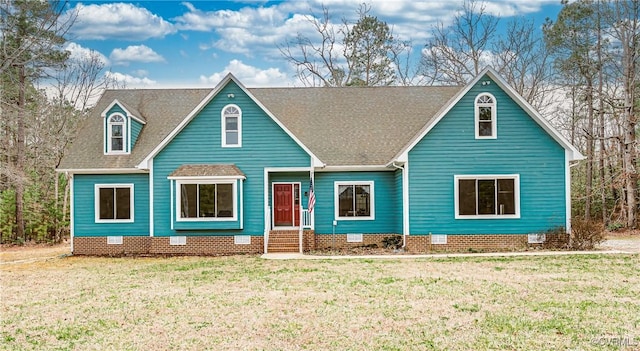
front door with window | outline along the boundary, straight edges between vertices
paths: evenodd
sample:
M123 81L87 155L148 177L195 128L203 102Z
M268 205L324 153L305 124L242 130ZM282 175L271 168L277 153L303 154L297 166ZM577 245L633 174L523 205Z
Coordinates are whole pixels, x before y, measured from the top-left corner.
M296 183L277 183L273 185L273 210L274 226L279 227L289 227L298 226L300 218L300 185Z

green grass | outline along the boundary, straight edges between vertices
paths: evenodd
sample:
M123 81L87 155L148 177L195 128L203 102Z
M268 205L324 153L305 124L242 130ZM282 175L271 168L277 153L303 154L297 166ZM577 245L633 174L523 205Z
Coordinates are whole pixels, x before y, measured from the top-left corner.
M70 350L103 349L125 350L221 350L225 349L288 350L308 349L391 350L578 349L582 350L621 349L617 338L626 343L622 349L640 349L640 259L638 255L589 255L583 256L377 260L270 261L250 256L210 258L186 257L164 258L89 258L73 257L41 262L1 266L0 350Z

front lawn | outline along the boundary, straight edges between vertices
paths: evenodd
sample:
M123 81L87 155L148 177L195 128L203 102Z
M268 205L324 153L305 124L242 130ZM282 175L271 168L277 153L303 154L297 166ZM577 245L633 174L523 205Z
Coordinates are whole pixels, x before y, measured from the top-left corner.
M0 349L151 350L256 349L279 350L311 349L315 350L502 349L603 349L640 349L640 255L589 255L548 257L413 259L393 260L270 261L254 257L95 258L73 257L44 261L0 266L1 304Z

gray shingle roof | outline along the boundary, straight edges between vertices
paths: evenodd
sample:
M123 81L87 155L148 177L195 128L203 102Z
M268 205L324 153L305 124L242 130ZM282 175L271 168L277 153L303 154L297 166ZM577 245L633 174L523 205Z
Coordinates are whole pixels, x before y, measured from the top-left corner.
M90 113L80 126L75 140L66 153L58 169L102 169L133 168L143 160L211 91L211 89L143 89L139 90L106 90ZM142 118L147 122L139 135L130 155L104 155L103 149L104 145L103 130L103 119L99 114L116 99L125 105L127 109L133 109L141 115L136 117Z
M462 87L371 87L357 88L353 87L341 88L263 88L249 89L254 96L281 121L318 157L328 165L383 165L389 162L421 129Z
M235 177L244 177L245 175L238 167L232 164L201 164L199 165L182 165L170 174L170 177L183 177L206 176Z
M388 163L434 116L462 87L448 87L289 88L254 88L248 90L305 145L327 165L382 165ZM101 169L134 168L210 93L212 89L159 89L155 90L107 90L80 128L77 137L61 162L60 169ZM130 112L139 114L146 122L130 155L103 155L102 119L99 114L115 99L123 103Z

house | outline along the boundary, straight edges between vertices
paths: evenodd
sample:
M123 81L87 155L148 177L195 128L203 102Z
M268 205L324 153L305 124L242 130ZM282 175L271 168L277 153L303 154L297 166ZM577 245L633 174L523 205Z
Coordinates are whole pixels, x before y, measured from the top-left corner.
M570 229L570 165L584 157L492 69L487 68L466 86L330 88L247 88L230 73L213 89L106 90L79 131L58 170L71 178L71 224L73 254L216 254L303 251L328 247L380 243L385 236L400 234L408 251L487 249L503 249L556 240L549 230ZM309 209L310 196L314 205Z

